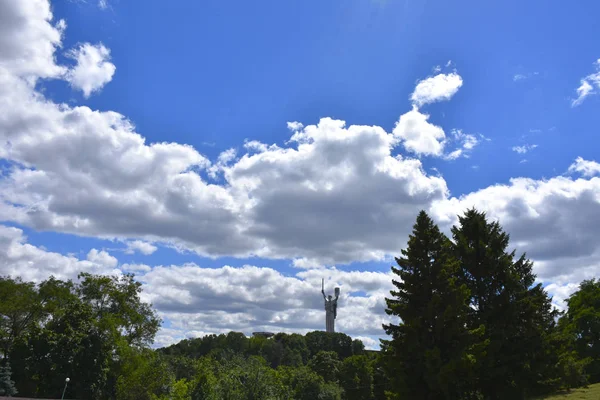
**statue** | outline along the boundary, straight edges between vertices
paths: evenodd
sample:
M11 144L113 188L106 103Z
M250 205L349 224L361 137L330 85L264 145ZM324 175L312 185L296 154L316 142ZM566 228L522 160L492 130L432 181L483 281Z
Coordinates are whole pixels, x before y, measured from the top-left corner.
M326 320L326 332L330 332L332 333L336 331L334 325L337 314L337 303L339 296L340 291L339 287L335 287L335 299L330 295L326 296L324 290L324 278L322 281L322 294L325 302Z

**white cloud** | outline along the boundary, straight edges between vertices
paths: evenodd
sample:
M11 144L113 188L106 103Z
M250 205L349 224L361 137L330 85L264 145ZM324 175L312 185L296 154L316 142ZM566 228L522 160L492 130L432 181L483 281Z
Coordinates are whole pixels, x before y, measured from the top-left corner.
M125 272L138 274L139 273L143 273L151 271L152 268L150 266L143 264L131 264L127 263L122 265L121 264L120 269Z
M567 172L572 173L577 172L582 174L585 177L590 177L600 175L600 163L593 161L586 160L581 157L578 157L573 164L570 165Z
M435 219L448 229L451 224L456 222L456 215L462 213L466 208L474 207L487 212L490 218L498 219L504 228L511 236L511 246L520 253L524 252L535 261L534 270L541 281L561 285L578 282L600 274L600 244L596 239L598 235L597 227L600 226L600 178L582 179L571 179L567 177L558 176L550 179L538 180L527 178L516 178L511 180L509 185L494 185L457 198L452 198L434 204L430 210Z
M302 123L295 121L293 122L287 122L287 128L293 132L295 132L300 130L304 127Z
M86 98L93 93L102 89L107 83L111 81L116 69L115 65L110 62L110 51L102 44L93 45L89 43L85 43L68 52L68 56L76 60L76 65L67 72L65 79L75 88L81 90Z
M263 152L267 151L269 148L269 146L256 140L252 140L250 141L245 141L244 146L244 148L248 150L248 151Z
M341 287L338 314L337 329L354 337L360 336L366 338L366 346L372 346L376 338L384 335L381 324L388 321L384 308L384 297L391 288L391 274L378 272L342 271L334 268L304 271L293 277L283 275L274 269L251 266L236 268L225 266L218 268L203 268L193 264L151 267L143 264L121 264L117 270L118 261L104 250L91 249L85 260L46 251L27 243L21 230L0 225L0 275L20 276L26 280L41 281L52 275L60 279L76 279L78 272L87 272L119 275L125 272L134 272L142 284L142 299L152 303L161 316L169 321L171 328L162 328L157 337L157 345L166 345L182 339L212 333L223 333L233 330L250 334L254 331L261 330L304 333L308 331L324 329L324 319L323 302L320 291L322 278L326 279L326 290L328 294L335 287Z
M139 240L133 240L135 241L130 241L126 243L127 247L125 251L126 254L134 254L136 251L145 255L150 255L154 253L157 249L157 247L147 242Z
M107 9L108 7L108 1L106 0L98 0L98 7L103 10Z
M87 260L96 264L111 268L115 268L118 264L118 260L107 252L103 250L91 249L87 255Z
M224 332L232 329L249 334L258 330L289 332L304 332L323 329L324 323L323 301L320 291L322 278L326 278L326 293L332 292L334 287L340 287L341 291L336 329L354 336L383 336L381 324L387 321L384 298L392 286L390 273L347 271L333 269L304 271L293 277L285 276L273 269L248 266L237 268L226 266L214 269L202 268L193 264L180 266L157 267L141 277L147 297L170 323L171 327L183 332Z
M562 311L566 310L568 307L566 301L579 287L579 283L570 283L559 285L553 283L546 286L545 289L552 297L552 304L558 309Z
M576 90L577 94L577 98L572 100L572 107L578 106L589 96L596 93L593 88L600 89L600 58L595 63L596 72L589 75L580 80L580 86Z
M416 107L435 102L449 100L459 89L463 83L462 77L456 73L451 73L449 74L439 74L435 76L427 78L418 82L413 93L411 95L411 100Z
M533 145L526 144L528 145L517 146L513 146L511 150L520 154L525 154L534 149L538 147L538 145L536 144L531 144Z
M462 130L458 129L454 129L451 131L453 143L458 143L459 147L444 156L445 159L449 160L453 160L462 157L469 157L471 152L480 142L476 135L470 134L465 134ZM486 138L482 135L480 135L485 141Z
M529 72L531 73L521 74L515 74L513 77L513 81L517 82L518 81L522 81L539 75L539 72Z
M115 269L116 259L105 252L94 249L89 252L87 260L80 260L73 256L67 256L57 253L47 251L26 242L26 238L21 229L0 225L0 276L20 276L25 280L38 282L47 278L52 275L60 279L76 279L79 272L87 272L99 274L111 274L120 273Z
M429 115L421 113L417 108L413 108L412 110L402 115L393 130L393 135L402 140L402 144L407 151L420 155L441 156L443 152L445 143L445 134L442 128L428 122Z
M55 62L55 50L60 47L62 34L66 26L65 22L61 20L53 24L50 3L46 0L34 0L20 1L2 0L0 4L0 69L15 76L31 79L60 77L65 71L64 67L58 66Z

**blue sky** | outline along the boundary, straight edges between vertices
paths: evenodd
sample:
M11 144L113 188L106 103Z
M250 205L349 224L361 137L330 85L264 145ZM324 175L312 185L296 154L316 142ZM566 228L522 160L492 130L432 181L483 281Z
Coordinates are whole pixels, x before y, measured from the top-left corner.
M581 279L600 273L600 246L591 243L600 209L598 140L600 73L600 51L593 41L600 33L594 19L600 8L595 2L528 1L420 1L370 0L281 2L165 1L25 0L19 6L0 0L9 23L0 32L13 41L1 41L0 71L8 78L0 83L3 105L22 104L0 126L4 149L0 155L6 170L2 183L2 218L8 243L3 248L4 272L42 279L52 273L71 278L78 268L121 273L134 263L148 295L168 323L157 341L164 344L182 337L231 330L276 329L294 331L319 328L322 311L317 290L313 301L310 287L323 276L355 295L342 298L353 313L364 314L365 320L340 321L340 328L357 337L376 339L382 330L361 327L383 321L383 298L388 288L390 258L403 247L417 210L426 208L447 231L457 213L474 204L503 222L518 249L532 255L539 275L559 306ZM286 278L302 305L273 306L285 288L271 283ZM228 308L211 305L240 303L247 308L219 324ZM382 176L364 169L384 161L399 160ZM343 139L358 124L377 128L357 134L357 143ZM566 234L573 241L565 254L551 253ZM121 114L134 128L112 121L109 110ZM148 221L135 216L144 209L161 210ZM320 123L321 117L346 121L345 128ZM264 145L254 153L243 146L252 140ZM44 28L29 35L25 21ZM243 301L230 297L233 289L246 294ZM56 265L50 271L39 265L50 258ZM299 122L307 129L288 128L288 122ZM311 149L310 157L300 154L302 144ZM427 99L420 103L410 97L420 93ZM35 12L34 7L51 10L53 15ZM409 144L411 136L420 147L418 151ZM433 93L420 92L428 82ZM42 97L27 103L32 92ZM154 143L174 144L159 150ZM335 131L338 139L321 136ZM139 248L125 251L136 240ZM184 167L163 167L171 162Z

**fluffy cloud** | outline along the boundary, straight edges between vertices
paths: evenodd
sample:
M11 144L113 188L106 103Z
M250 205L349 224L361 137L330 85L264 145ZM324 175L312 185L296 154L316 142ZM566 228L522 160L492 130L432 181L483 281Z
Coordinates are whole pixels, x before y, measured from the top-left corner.
M423 105L439 101L448 101L455 94L456 94L463 83L462 77L456 73L452 73L448 74L441 74L419 81L410 97L413 104L420 108Z
M581 174L585 177L590 177L600 175L600 163L593 161L586 160L581 157L578 157L573 164L570 165L568 171L570 173L574 173L576 172Z
M160 312L162 317L169 321L170 328L159 334L159 342L172 342L180 338L199 336L209 333L221 333L234 330L250 334L255 331L294 332L305 333L309 331L323 329L324 321L323 300L320 292L321 278L327 278L325 292L333 292L333 287L340 287L341 291L336 329L355 337L365 338L367 347L378 348L377 338L384 335L381 325L390 321L384 312L385 306L384 298L391 288L391 277L389 273L346 271L332 269L302 271L293 277L285 276L273 269L248 266L237 268L226 266L214 269L202 268L194 264L187 265L157 267L140 278L144 283L144 293Z
M540 281L560 285L573 284L600 274L600 243L595 239L598 235L597 228L600 224L600 178L582 179L575 179L560 176L545 180L537 180L526 178L512 179L508 185L499 185L491 186L458 198L453 198L436 203L431 210L433 216L448 230L451 223L456 223L456 215L473 206L488 213L489 218L498 219L505 229L511 236L511 246L520 252L524 252L535 261L535 271Z
M574 107L579 105L589 96L596 93L593 88L600 89L600 58L594 63L596 70L596 72L589 75L580 80L580 86L576 90L577 94L577 98L572 100L572 106Z
M93 249L88 253L87 260L81 260L77 258L43 250L26 242L26 237L21 229L0 225L0 276L19 276L26 280L38 282L47 278L52 275L60 279L76 279L78 272L88 272L98 274L113 274L120 272L114 268L118 261L104 251Z
M154 253L157 249L157 247L147 242L139 240L133 240L135 241L130 241L126 243L127 247L125 251L126 254L134 254L135 252L139 252L145 255L150 255Z
M98 251L97 249L91 249L87 255L87 260L96 264L107 267L112 268L116 267L118 263L118 260L107 252L103 250Z
M14 75L30 79L58 77L65 73L65 68L55 64L55 50L61 46L62 34L66 26L65 21L52 22L53 18L49 2L45 0L36 0L18 1L2 0L0 4L0 68Z
M406 151L421 155L441 156L443 152L445 143L445 134L442 128L428 122L429 115L421 113L416 107L410 111L402 115L398 121L393 131L394 136L402 140L402 144Z
M381 324L389 321L384 312L384 297L391 288L391 277L389 273L350 271L329 269L302 271L296 276L285 276L273 269L253 266L210 268L203 268L194 264L150 267L145 265L123 264L118 267L118 260L103 250L91 249L84 260L47 251L27 243L22 230L0 225L0 275L20 276L24 279L38 282L52 275L61 279L75 279L80 271L105 274L120 274L126 272L134 272L143 284L142 298L152 303L162 317L169 321L170 328L162 328L157 337L156 346L169 344L187 337L196 337L211 333L223 333L232 330L243 332L249 335L254 331L304 332L323 329L324 325L323 301L320 291L321 278L327 278L326 290L332 293L334 287L341 287L337 327L339 331L365 338L366 344L375 347L379 344L374 338L384 335Z
M76 61L76 65L67 72L65 79L75 88L81 90L86 98L94 92L98 91L111 81L116 69L115 65L110 62L110 51L102 44L93 45L89 43L85 43L74 49L68 52L68 56Z

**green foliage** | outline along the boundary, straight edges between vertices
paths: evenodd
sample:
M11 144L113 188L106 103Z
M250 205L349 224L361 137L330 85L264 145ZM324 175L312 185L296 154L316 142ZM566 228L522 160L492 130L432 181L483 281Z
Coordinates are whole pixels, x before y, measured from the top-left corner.
M115 398L117 378L121 375L123 364L119 357L124 349L130 348L143 349L152 341L160 323L151 306L140 301L139 294L142 286L130 275L115 277L82 274L78 283L61 281L52 277L38 285L8 278L0 278L0 338L3 354L12 364L13 378L20 394L24 396L55 397L62 392L65 378L69 377L71 381L67 388L66 397L93 399Z
M591 383L600 382L600 280L584 280L579 286L579 290L572 294L567 301L568 306L568 310L565 315L561 318L560 323L561 327L565 333L573 338L574 342L574 350L580 358L585 359L588 365L585 369Z
M337 382L338 377L341 367L341 363L336 352L330 351L321 351L314 355L308 364L309 368L323 378L325 382Z
M459 218L459 225L452 228L454 243L454 253L461 266L460 279L468 287L470 312L467 326L471 329L485 326L486 353L480 357L477 376L478 387L484 398L520 398L554 389L560 378L555 375L556 370L548 366L554 364L559 349L554 347L553 335L557 313L551 306L551 300L540 284L535 285L535 276L532 271L532 264L524 255L515 259L515 251L508 252L509 235L503 231L498 222L488 222L485 214L472 209Z
M218 368L218 379L216 384L212 389L216 398L226 400L263 400L278 399L281 395L283 389L277 380L277 376L274 370L268 367L264 359L256 356L252 356L246 359L237 355L220 364Z
M340 384L343 390L343 398L346 400L363 400L372 398L373 388L372 389L373 379L372 365L369 358L363 355L357 355L346 358L342 363L339 374L339 378Z
M330 333L322 331L315 331L305 334L305 340L311 357L321 351L335 351L341 359L348 357L353 355L353 349L352 338L345 334L337 332L333 333Z
M0 349L3 357L8 356L15 341L19 338L27 334L36 324L43 314L43 307L33 282L24 282L19 278L14 279L7 277L0 277Z
M151 400L163 398L164 396L169 395L171 386L174 382L174 378L172 374L169 370L168 365L159 354L146 349L140 350L129 347L124 347L121 351L120 356L122 360L122 367L117 381L116 394L117 400Z
M386 299L387 307L386 312L401 319L402 323L385 325L384 329L392 338L386 351L390 361L386 364L389 376L394 376L392 390L402 397L424 399L469 399L472 395L471 377L474 366L472 361L482 352L476 345L479 331L467 328L469 289L458 281L459 265L454 257L450 242L423 210L419 215L410 236L407 249L402 251L403 258L396 258L398 268L392 267L392 271L400 279L392 281L396 289L391 291L392 298Z

